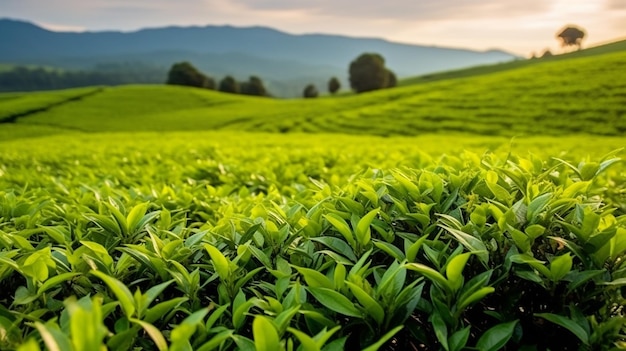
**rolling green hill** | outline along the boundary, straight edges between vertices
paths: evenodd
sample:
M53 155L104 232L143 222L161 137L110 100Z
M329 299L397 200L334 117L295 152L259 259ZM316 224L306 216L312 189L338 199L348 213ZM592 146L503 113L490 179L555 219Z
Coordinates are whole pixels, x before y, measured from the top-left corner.
M556 135L576 133L610 135L620 135L626 131L626 107L623 103L626 96L626 52L619 52L543 63L487 75L420 84L353 96L331 97L308 100L278 100L245 97L189 88L164 86L128 86L112 88L70 90L62 92L0 95L0 120L14 120L17 124L44 126L89 132L142 131L226 130L274 132L320 132L385 135L414 135L426 133L456 132L487 135L517 136L541 134Z
M444 71L400 80L399 85L403 86L449 79L470 77L499 72L507 71L513 69L525 67L548 62L567 60L574 58L588 57L626 51L626 39L592 47L583 50L541 58L518 60L497 64L475 66L457 70Z

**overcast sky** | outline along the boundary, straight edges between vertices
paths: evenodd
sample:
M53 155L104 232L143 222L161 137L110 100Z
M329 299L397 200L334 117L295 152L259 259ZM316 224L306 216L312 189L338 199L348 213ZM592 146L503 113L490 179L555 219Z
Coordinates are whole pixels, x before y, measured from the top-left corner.
M398 42L470 48L481 50L499 48L527 56L532 52L542 52L546 47L558 52L558 43L554 37L556 32L566 24L576 24L587 30L586 44L599 43L626 37L626 0L0 0L0 17L30 20L53 30L135 30L140 28L173 25L189 25L228 24L240 26L263 25L293 33L325 33L384 38Z

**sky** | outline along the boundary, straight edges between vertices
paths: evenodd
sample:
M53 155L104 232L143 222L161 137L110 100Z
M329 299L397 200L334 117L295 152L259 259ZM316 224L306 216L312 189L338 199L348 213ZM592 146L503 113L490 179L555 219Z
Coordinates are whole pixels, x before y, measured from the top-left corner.
M587 33L584 43L590 45L626 38L626 0L0 0L0 17L28 20L53 30L76 31L116 30L131 31L147 27L203 25L268 26L294 34L315 33L338 34L361 37L378 37L397 42L448 47L468 48L477 50L502 49L524 56L550 49L554 53L562 51L555 37L558 30L571 23L583 28Z

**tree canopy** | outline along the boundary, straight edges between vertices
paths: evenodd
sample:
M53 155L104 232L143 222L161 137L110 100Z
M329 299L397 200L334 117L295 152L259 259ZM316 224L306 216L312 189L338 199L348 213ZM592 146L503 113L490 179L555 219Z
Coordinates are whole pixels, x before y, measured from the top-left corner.
M215 83L213 79L200 72L190 62L180 62L172 65L168 73L166 84L187 86L203 88L214 89L215 87Z
M305 88L303 92L303 97L306 98L314 98L318 96L320 94L319 93L316 87L312 84L308 84Z
M561 44L563 47L572 46L577 46L580 50L582 42L586 34L582 28L571 25L567 26L557 33L557 38L561 40Z
M329 80L328 85L328 89L329 93L334 94L341 88L341 84L338 78L334 77L333 77Z
M385 67L385 60L380 54L374 53L364 53L351 62L349 69L349 77L351 88L358 93L376 90L390 87L395 85L396 81L395 74Z
M251 76L247 82L241 82L240 87L241 94L247 95L258 96L267 96L269 95L262 81L259 77L255 76Z
M231 76L225 76L220 82L218 90L222 92L237 94L240 93L240 87L238 82Z

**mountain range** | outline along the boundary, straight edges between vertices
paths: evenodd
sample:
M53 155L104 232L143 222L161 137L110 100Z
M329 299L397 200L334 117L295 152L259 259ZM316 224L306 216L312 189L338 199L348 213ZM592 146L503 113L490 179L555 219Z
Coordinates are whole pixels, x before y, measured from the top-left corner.
M104 65L132 63L162 70L163 74L161 81L165 80L166 71L174 62L189 61L205 73L218 79L228 74L244 81L250 75L257 75L267 82L269 89L278 96L296 96L307 83L315 83L323 90L330 76L337 76L347 85L349 63L361 53L374 52L381 54L386 60L386 66L395 72L399 78L458 68L514 60L514 55L500 50L478 51L463 49L403 44L375 38L357 38L335 35L308 34L295 35L264 27L205 26L201 27L167 27L146 29L130 32L112 31L90 32L59 32L48 30L29 22L10 19L0 19L0 63L49 66L70 70L92 70Z

